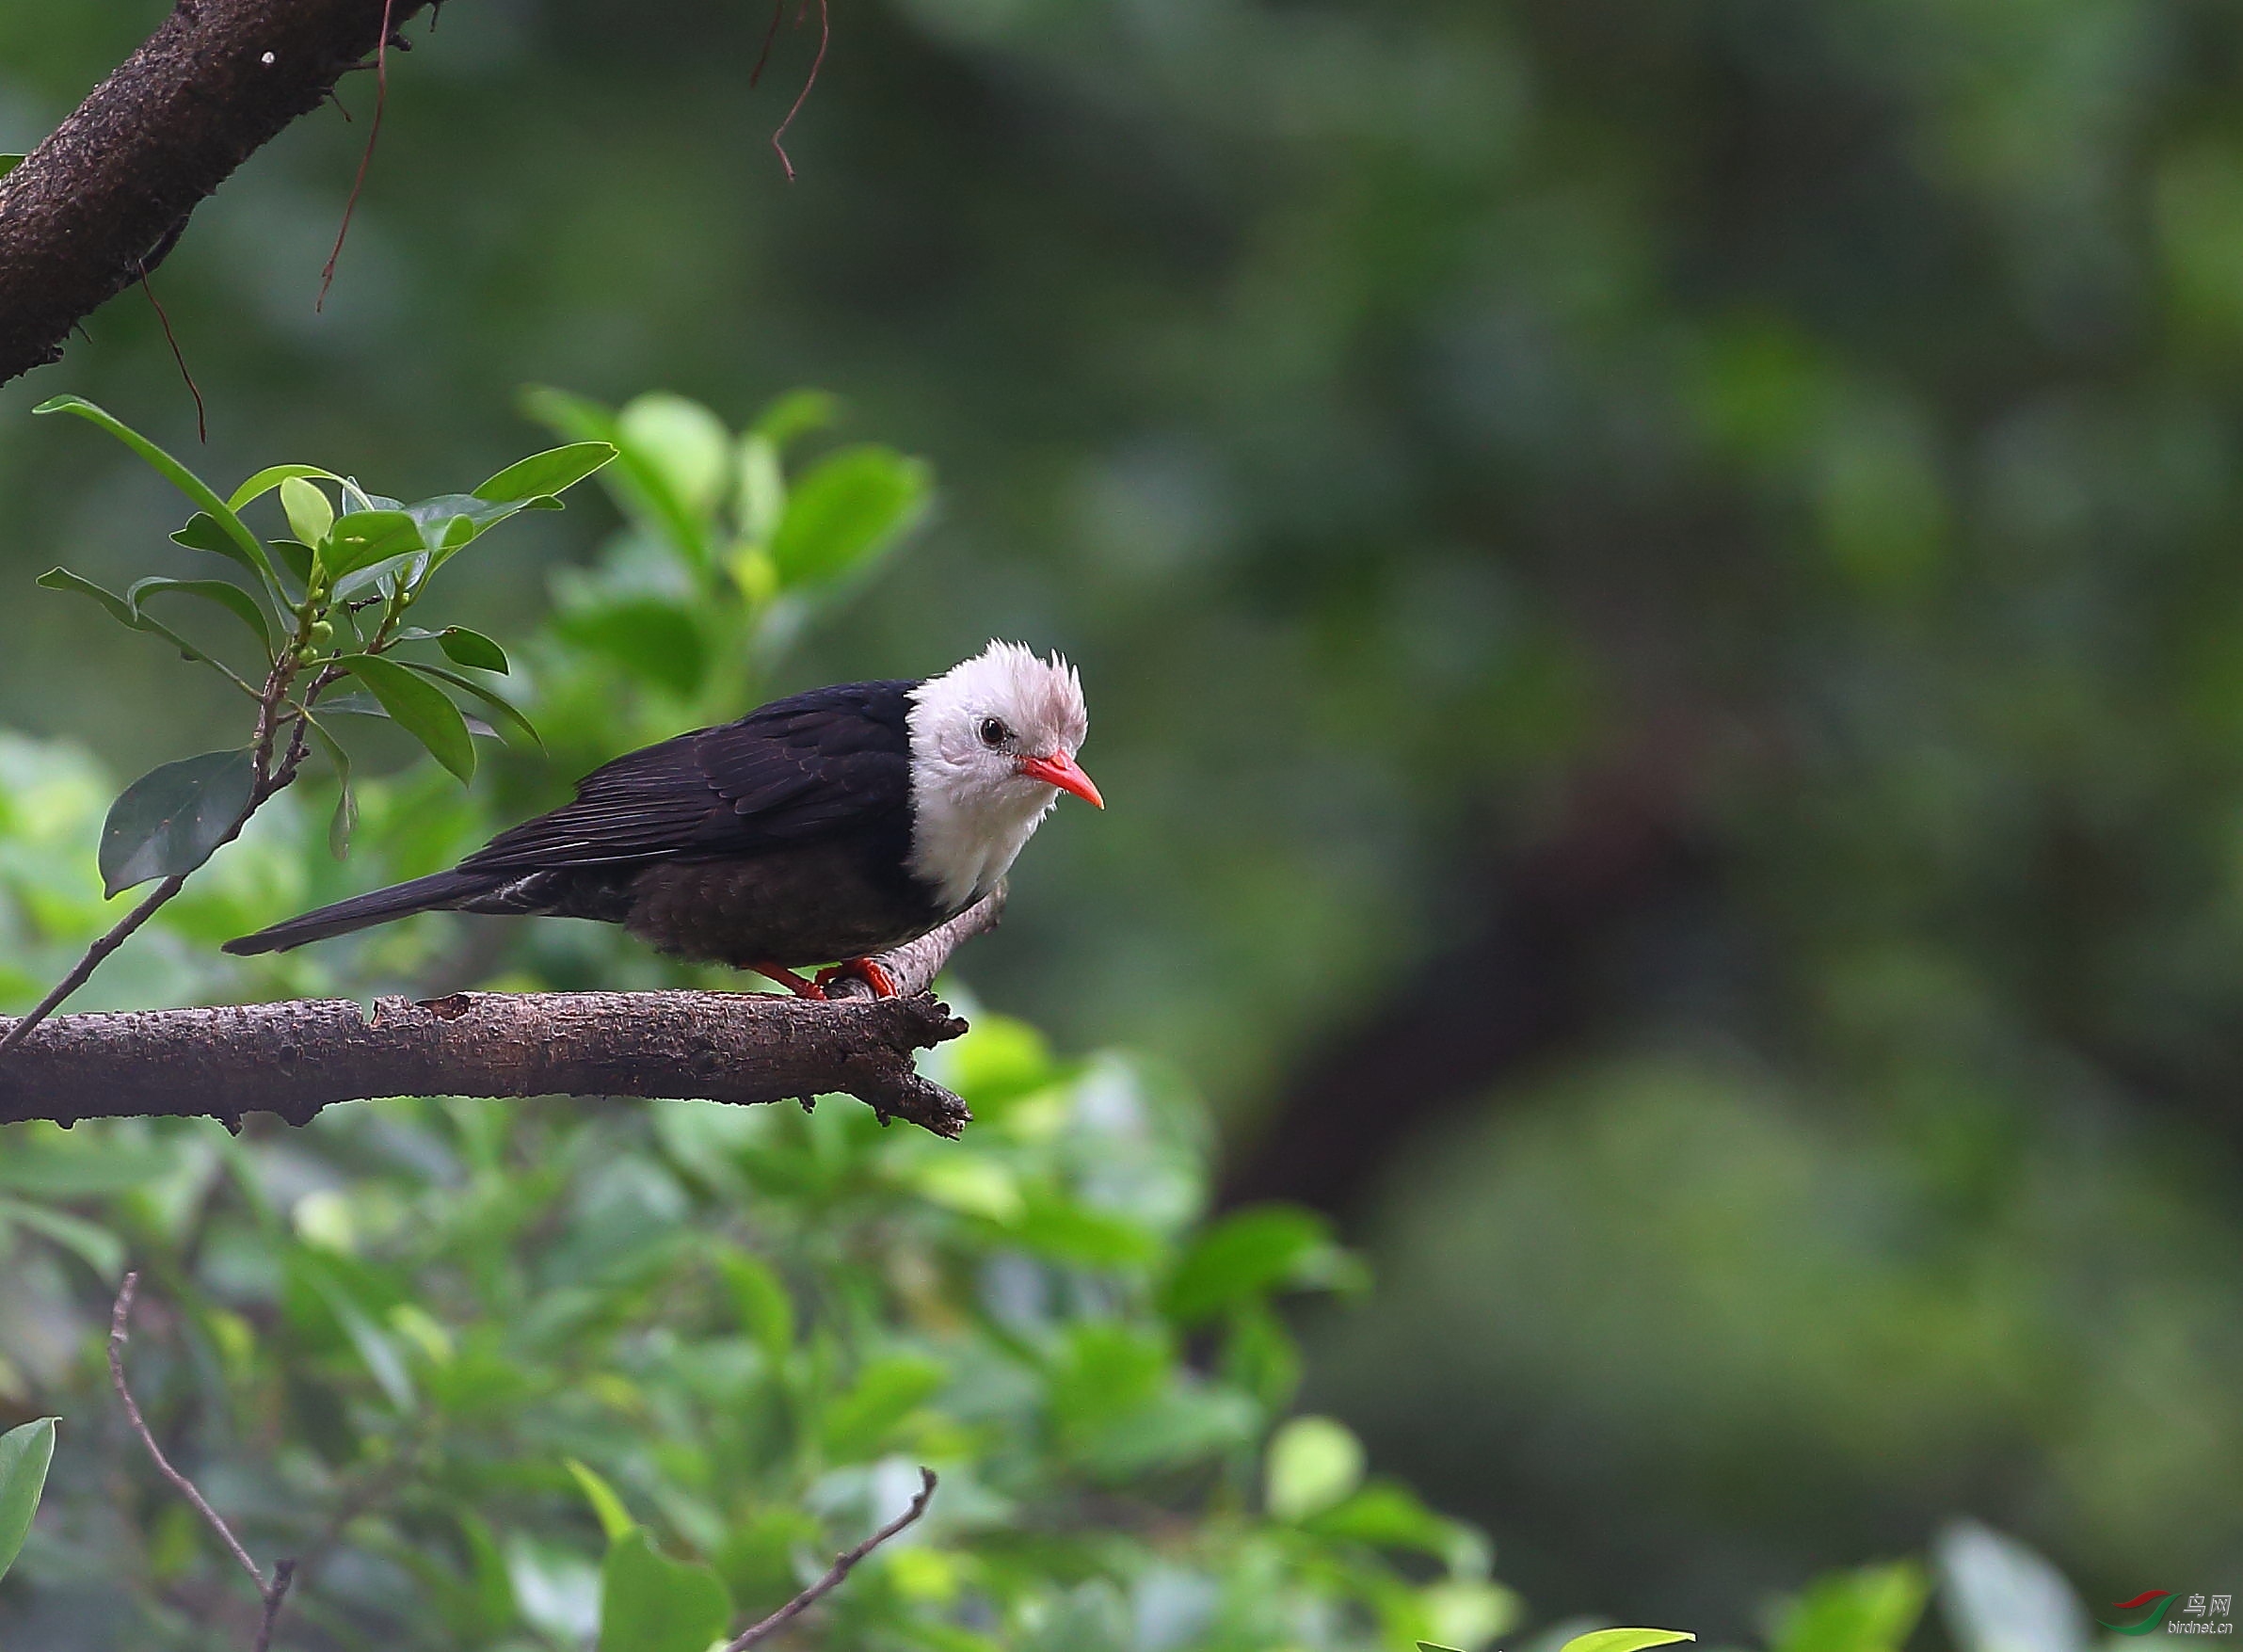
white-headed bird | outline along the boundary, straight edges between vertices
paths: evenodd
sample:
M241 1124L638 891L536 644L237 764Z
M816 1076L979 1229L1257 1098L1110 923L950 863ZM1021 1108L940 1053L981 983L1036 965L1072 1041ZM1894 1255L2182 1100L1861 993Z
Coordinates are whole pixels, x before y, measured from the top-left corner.
M582 779L573 802L506 830L452 870L347 899L227 943L232 954L273 953L426 910L571 917L609 922L677 956L755 970L810 998L837 972L857 973L886 997L895 986L871 956L923 935L994 890L1063 790L1102 808L1100 794L1075 761L1088 723L1079 675L1057 654L1047 660L1019 645L992 642L985 651L931 679L838 684L776 700L728 725L689 732L614 760ZM836 965L812 983L794 970L826 962Z

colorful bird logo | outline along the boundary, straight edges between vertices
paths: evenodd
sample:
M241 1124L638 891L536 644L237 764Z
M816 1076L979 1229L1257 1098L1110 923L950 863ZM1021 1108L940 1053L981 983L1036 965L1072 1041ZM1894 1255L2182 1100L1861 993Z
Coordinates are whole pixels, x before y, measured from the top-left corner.
M2113 1623L2098 1619L2102 1627L2119 1633L2133 1636L2148 1635L2158 1629L2177 1596L2175 1591L2147 1591L2128 1600L2113 1603L2110 1609L2123 1613L2148 1609L2139 1620L2131 1623Z

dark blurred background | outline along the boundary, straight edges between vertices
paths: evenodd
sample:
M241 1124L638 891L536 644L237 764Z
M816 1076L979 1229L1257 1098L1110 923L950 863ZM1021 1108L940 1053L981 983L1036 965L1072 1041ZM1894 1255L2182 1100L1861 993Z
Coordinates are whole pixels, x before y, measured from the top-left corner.
M816 8L752 91L761 8L462 0L393 62L387 120L325 312L312 302L373 109L371 75L260 155L204 209L154 281L210 411L209 472L306 457L426 493L534 446L514 400L533 381L615 400L665 386L743 420L777 390L816 383L847 398L851 429L928 456L944 479L940 521L793 670L801 682L935 670L996 634L1063 647L1081 664L1096 715L1086 761L1113 807L1058 816L1022 865L1013 916L969 969L989 1002L1043 1020L1070 1048L1122 1041L1175 1063L1217 1104L1232 1192L1331 1210L1377 1270L1371 1299L1311 1325L1310 1402L1353 1420L1383 1467L1494 1532L1500 1572L1541 1608L1739 1628L1738 1605L1822 1566L1915 1548L1945 1517L1973 1513L2045 1548L2095 1600L2243 1579L2243 1324L2235 1168L2243 1106L2243 12L2193 0L904 0L834 5L832 50L779 163L767 141L809 68ZM64 361L0 392L0 723L88 745L122 775L216 740L228 709L162 655L29 583L58 559L99 578L155 567L177 507L120 449L27 408L71 390L190 450L195 413L150 304L130 293L95 315ZM0 8L0 150L33 143L161 17L161 0ZM612 521L591 503L521 530L463 578L466 619L507 635Z

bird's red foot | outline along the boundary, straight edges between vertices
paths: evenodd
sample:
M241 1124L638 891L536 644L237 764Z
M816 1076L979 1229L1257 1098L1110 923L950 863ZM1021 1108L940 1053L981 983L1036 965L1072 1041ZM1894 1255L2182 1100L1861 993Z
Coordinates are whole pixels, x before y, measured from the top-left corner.
M842 962L821 971L817 977L815 985L820 990L820 996L825 996L823 989L827 984L840 979L854 978L861 980L871 986L876 998L887 999L900 996L900 989L892 974L882 965L871 958L858 958Z
M827 996L822 984L825 977L822 975L817 982L810 981L783 967L773 963L762 962L750 964L746 967L764 975L780 985L796 997L815 1001L825 1001Z

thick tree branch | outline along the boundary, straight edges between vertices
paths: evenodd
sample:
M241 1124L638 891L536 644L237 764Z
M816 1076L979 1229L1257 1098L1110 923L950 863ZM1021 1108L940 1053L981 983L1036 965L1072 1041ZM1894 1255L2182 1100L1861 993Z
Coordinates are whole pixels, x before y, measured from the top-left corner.
M250 154L328 97L340 76L374 54L383 30L384 0L181 0L156 31L20 165L0 180L0 383L59 357L71 328L160 261L193 212ZM393 26L423 9L427 0L393 0Z
M713 1099L750 1104L841 1092L947 1137L957 1137L971 1115L959 1099L916 1073L913 1053L961 1035L966 1026L924 990L958 943L992 926L1002 905L1001 890L930 935L882 957L905 997L814 1002L769 993L690 992L496 994L467 991L426 1002L379 999L370 1020L356 1002L337 1000L54 1017L0 1062L0 1123L120 1116L215 1116L234 1125L245 1113L264 1110L301 1126L330 1102L404 1096L448 1095L524 1098L556 1094Z
M927 995L865 1003L817 1003L763 993L684 992L510 994L464 992L427 1002L378 999L370 1020L355 1002L337 1000L54 1017L0 1065L0 1123L122 1116L213 1116L235 1123L248 1111L272 1112L299 1126L332 1102L406 1096L449 1095L523 1098L555 1094L709 1099L747 1104L840 1092L947 1135L957 1135L968 1116L961 1102L914 1072L911 1053L958 1035L965 1026Z

